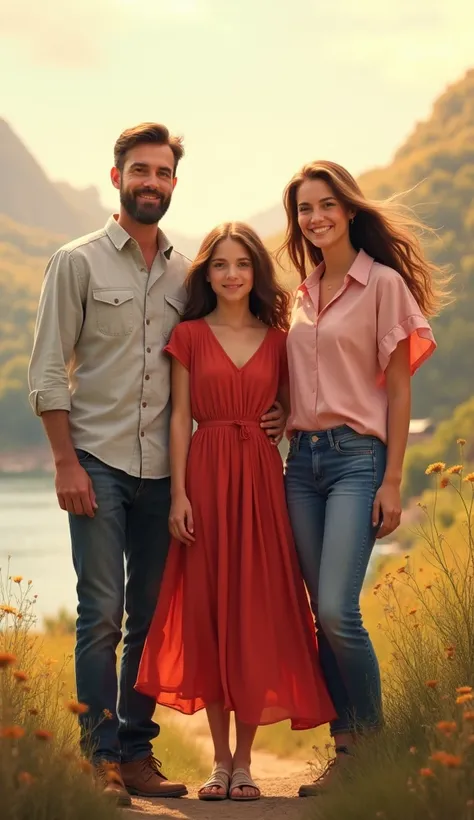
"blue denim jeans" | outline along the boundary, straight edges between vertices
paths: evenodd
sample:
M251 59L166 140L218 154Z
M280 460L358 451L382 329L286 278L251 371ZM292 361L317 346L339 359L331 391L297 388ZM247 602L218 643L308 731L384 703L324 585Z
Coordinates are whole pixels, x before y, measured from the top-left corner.
M359 604L360 595L377 531L372 522L372 508L376 492L383 479L386 462L386 446L373 436L361 436L346 425L327 431L299 432L292 437L285 467L285 481L288 507L302 572L309 594L316 625L321 666L338 717L331 725L331 735L377 728L382 722L381 689L379 668L372 644L362 622Z
M78 616L75 658L78 701L88 704L89 712L81 718L81 747L86 754L92 752L94 758L125 763L145 757L151 752L151 742L159 733L159 727L153 720L156 701L134 690L142 650L156 604L169 546L168 520L170 503L170 482L168 478L141 480L109 466L80 449L77 456L91 478L96 495L98 507L94 518L74 515L69 516L74 566L77 574ZM120 691L118 696L116 649L122 636L124 609L126 613L123 650L120 672ZM108 710L113 717L104 718L104 710Z

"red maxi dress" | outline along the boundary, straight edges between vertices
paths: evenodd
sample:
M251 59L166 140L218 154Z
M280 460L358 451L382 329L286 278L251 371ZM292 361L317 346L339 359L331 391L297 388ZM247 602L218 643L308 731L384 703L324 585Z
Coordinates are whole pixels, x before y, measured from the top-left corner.
M276 400L280 380L287 380L286 334L270 328L257 351L240 369L231 361L204 318L177 325L165 350L189 370L192 414L199 426L191 441L187 466L187 492L193 511L195 543L187 547L173 538L158 602L140 664L136 689L164 705L189 715L219 701L244 724L263 725L289 719L293 729L309 729L332 720L335 713L320 670L314 627L299 567L286 507L281 456L259 425L260 418Z

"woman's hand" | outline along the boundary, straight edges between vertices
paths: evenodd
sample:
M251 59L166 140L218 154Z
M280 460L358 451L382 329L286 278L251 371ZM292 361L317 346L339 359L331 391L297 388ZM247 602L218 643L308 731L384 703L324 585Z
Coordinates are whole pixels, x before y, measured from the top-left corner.
M169 528L171 535L183 543L189 545L195 541L193 518L191 505L185 493L172 498L171 508L169 518Z
M398 482L394 482L384 481L380 487L376 495L373 507L373 526L376 527L382 522L380 527L375 538L380 539L385 537L397 529L400 523L402 506L401 501L400 486Z

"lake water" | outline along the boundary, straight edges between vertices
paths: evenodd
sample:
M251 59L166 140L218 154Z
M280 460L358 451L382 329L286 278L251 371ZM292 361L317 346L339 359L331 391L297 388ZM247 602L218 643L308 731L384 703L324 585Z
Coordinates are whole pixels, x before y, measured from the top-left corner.
M60 607L65 607L71 614L76 608L75 574L72 565L67 514L59 508L54 490L53 476L41 478L24 477L0 478L0 567L4 576L10 555L10 575L22 575L26 581L33 580L33 593L39 595L35 606L40 622L45 614L56 614ZM382 550L377 547L374 556Z
M38 595L36 606L39 620L46 614L55 614L61 606L74 613L76 607L75 574L73 569L70 548L67 514L59 508L54 490L54 482L52 477L38 478L24 477L2 478L0 480L0 566L3 577L6 571L8 558L10 554L10 575L22 575L25 581L33 580L32 592Z

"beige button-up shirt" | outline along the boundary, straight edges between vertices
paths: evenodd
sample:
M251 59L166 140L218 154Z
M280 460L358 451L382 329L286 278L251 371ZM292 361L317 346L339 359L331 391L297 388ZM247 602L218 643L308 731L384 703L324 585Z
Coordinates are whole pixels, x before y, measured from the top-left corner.
M69 243L55 253L48 265L41 293L29 372L30 402L37 416L48 410L68 410L73 446L87 451L109 465L141 478L160 478L169 476L170 361L163 350L184 308L185 294L183 285L190 262L173 249L163 233L159 232L159 250L149 272L139 246L112 216L104 229Z

